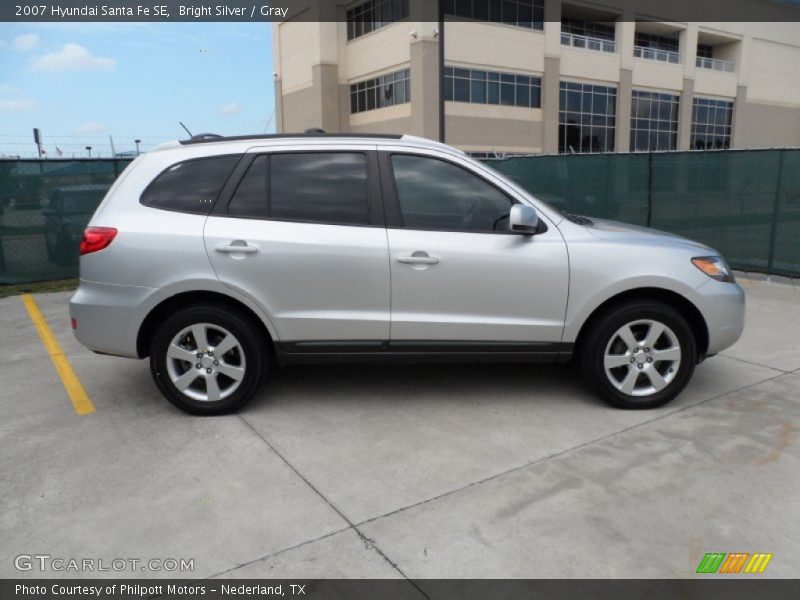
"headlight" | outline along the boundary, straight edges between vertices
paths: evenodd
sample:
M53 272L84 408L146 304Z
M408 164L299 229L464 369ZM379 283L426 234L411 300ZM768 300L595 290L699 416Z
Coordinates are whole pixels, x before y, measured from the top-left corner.
M723 282L734 283L735 281L733 274L728 264L722 257L716 256L708 256L706 257L696 257L691 260L693 264L707 275L715 280Z

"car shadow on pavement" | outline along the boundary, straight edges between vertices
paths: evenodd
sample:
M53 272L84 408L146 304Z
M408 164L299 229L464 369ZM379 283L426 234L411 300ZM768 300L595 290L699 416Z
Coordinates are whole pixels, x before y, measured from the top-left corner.
M272 403L312 403L344 401L359 401L395 404L404 402L413 403L418 401L471 403L484 400L527 400L546 397L570 400L593 404L601 403L582 382L576 364L493 363L489 364L441 363L443 364L357 365L303 365L273 366L265 383L252 403L252 407L264 407Z

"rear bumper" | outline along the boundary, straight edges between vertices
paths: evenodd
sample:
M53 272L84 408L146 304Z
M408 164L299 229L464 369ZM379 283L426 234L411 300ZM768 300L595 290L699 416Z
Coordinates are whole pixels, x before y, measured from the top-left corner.
M706 356L715 354L733 345L741 336L744 328L745 318L745 293L738 284L722 283L711 279L693 291L690 299L700 310L707 324L709 340Z
M151 309L167 296L158 289L144 287L98 283L81 280L79 287L71 299L69 307L70 317L76 321L75 336L78 341L95 352L123 357L138 358L136 342L140 326Z

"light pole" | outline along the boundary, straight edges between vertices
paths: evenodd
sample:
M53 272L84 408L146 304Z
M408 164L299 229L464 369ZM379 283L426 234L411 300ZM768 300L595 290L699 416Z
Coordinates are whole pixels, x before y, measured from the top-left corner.
M86 149L88 153L88 157L91 158L91 154L92 146L86 146L85 149Z
M135 139L136 151L137 156L139 156L140 152L139 149L139 145L141 141L140 139Z

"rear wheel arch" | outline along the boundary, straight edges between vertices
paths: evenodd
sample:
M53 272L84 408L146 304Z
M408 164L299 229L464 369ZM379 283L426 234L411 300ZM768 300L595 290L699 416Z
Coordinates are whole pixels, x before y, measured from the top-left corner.
M145 358L149 356L151 343L160 324L170 315L183 308L194 305L208 305L225 306L246 316L263 334L267 347L274 348L274 337L270 332L269 327L259 315L244 303L232 297L218 292L206 291L191 291L176 294L166 299L154 307L147 315L140 326L136 342L137 353L140 358Z
M580 353L583 342L587 335L603 318L610 310L619 305L632 302L653 300L661 302L673 307L687 320L694 336L698 354L698 358L702 359L707 351L709 342L709 333L707 324L699 309L689 300L680 294L663 288L637 288L620 293L606 300L592 311L581 327L576 340L575 346L578 353Z

